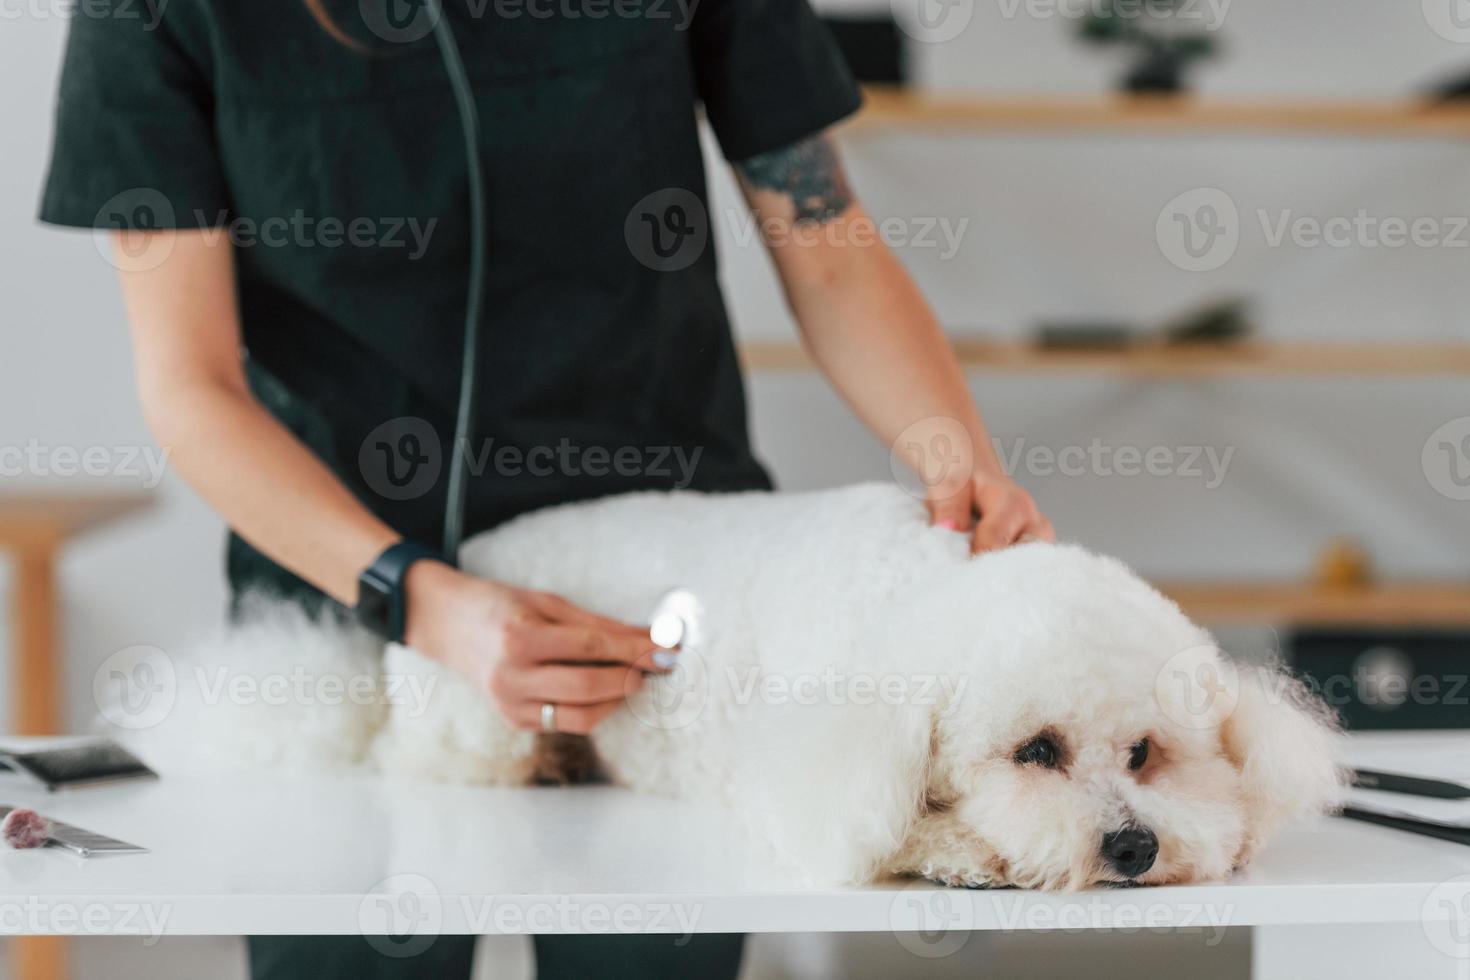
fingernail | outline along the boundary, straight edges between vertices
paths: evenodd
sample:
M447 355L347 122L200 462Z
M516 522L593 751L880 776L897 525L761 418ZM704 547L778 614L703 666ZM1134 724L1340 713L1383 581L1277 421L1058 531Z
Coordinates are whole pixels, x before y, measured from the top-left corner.
M660 649L653 652L652 657L653 663L660 668L671 669L676 666L677 661L675 653L667 650Z
M953 531L957 530L957 522L951 518L946 518L936 523L936 526L944 530Z

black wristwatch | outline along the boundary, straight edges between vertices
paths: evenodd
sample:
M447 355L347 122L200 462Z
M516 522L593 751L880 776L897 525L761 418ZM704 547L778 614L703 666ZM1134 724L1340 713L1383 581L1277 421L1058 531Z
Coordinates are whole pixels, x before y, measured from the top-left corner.
M360 576L358 598L354 611L357 619L366 627L390 642L402 642L406 618L406 599L403 586L409 568L419 560L445 561L441 553L409 541L399 541L382 552Z

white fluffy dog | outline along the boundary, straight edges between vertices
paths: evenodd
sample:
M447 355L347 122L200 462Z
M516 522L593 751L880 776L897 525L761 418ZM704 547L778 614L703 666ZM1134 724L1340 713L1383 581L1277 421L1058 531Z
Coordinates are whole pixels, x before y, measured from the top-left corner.
M462 567L475 574L554 593L609 616L643 623L668 589L682 587L703 605L672 675L652 677L590 739L612 781L645 792L726 799L788 866L815 883L863 882L888 873L917 874L955 885L1078 888L1097 883L1174 883L1225 876L1284 823L1329 809L1341 790L1332 727L1325 712L1279 670L1235 666L1173 605L1117 562L1068 545L1027 544L971 559L964 536L927 526L923 505L895 486L872 485L807 494L640 494L556 508L523 517L467 543ZM386 658L362 632L276 609L235 630L211 659L257 675L290 670L358 675L373 696L228 706L201 720L233 729L231 756L245 740L259 762L371 762L388 772L460 781L522 784L531 778L538 735L510 728L485 694L404 647L389 647Z

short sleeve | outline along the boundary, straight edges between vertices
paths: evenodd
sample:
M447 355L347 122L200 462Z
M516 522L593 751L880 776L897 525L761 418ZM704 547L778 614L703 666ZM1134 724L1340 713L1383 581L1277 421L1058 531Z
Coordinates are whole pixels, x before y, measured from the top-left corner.
M855 112L861 105L861 93L831 35L805 0L706 0L698 6L691 29L693 67L698 93L726 158L739 161L795 143Z
M218 226L225 221L229 203L213 130L213 95L207 72L207 32L186 30L188 17L202 17L204 5L181 0L166 4L141 4L131 0L91 0L75 7L62 70L51 158L39 215L43 222L74 227L127 228L190 228ZM192 35L198 42L192 46L184 40Z

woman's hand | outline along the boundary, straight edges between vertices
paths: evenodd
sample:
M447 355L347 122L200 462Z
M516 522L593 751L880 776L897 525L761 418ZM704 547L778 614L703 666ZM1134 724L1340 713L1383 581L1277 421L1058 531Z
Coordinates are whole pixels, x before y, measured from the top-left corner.
M945 483L930 489L927 503L933 525L970 534L972 554L998 549L1030 539L1055 541L1055 532L1051 523L1039 510L1031 496L1017 483L1001 472L978 471L957 484Z
M650 639L648 630L590 613L555 595L527 590L475 578L439 562L421 561L410 568L405 581L407 607L405 643L459 673L496 704L504 717L517 728L541 731L542 705L556 705L556 730L571 734L587 734L643 684L644 673L673 666Z

